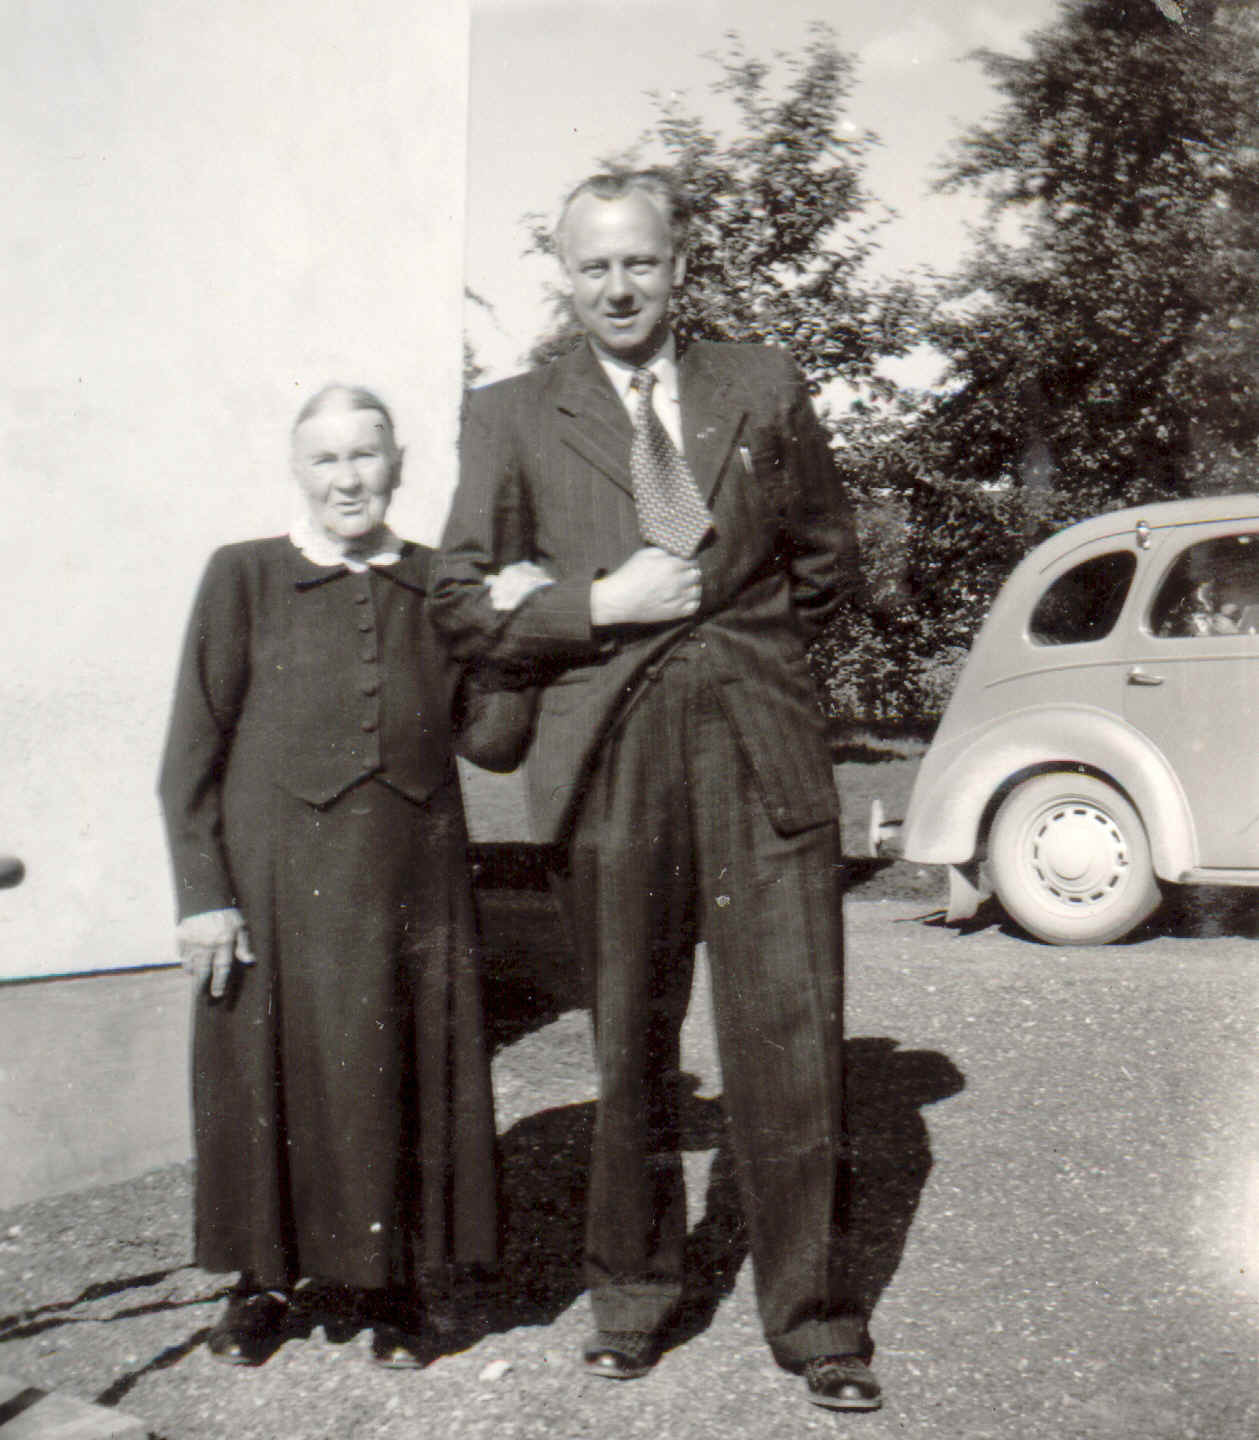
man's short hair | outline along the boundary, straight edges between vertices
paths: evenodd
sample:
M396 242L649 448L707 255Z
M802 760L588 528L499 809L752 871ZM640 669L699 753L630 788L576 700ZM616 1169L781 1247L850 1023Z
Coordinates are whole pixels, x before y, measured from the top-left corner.
M633 193L643 193L659 211L667 224L674 255L683 254L686 248L691 212L690 204L670 171L659 167L637 170L620 169L597 174L584 180L571 191L562 205L555 233L556 245L560 260L564 260L566 224L573 204L584 195L591 195L602 200L619 199Z
M324 386L305 402L293 423L292 434L306 421L329 410L353 411L376 411L382 416L390 446L396 450L397 444L393 418L386 404L372 391L364 387L335 382Z

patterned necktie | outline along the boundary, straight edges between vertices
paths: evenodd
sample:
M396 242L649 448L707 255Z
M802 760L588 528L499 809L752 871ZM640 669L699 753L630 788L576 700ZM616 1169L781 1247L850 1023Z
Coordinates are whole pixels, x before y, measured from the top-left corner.
M630 466L640 531L645 542L687 559L694 555L712 526L711 516L687 464L671 440L652 404L652 392L656 378L650 370L638 369L630 385L639 393L634 414Z

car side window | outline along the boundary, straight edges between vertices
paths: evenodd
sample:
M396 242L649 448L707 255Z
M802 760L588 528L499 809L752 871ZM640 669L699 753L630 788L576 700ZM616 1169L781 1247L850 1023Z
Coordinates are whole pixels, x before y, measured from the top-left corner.
M1061 645L1100 641L1112 631L1123 608L1136 567L1136 555L1128 549L1092 556L1056 578L1042 595L1033 610L1029 625L1030 639L1037 645Z
M1159 587L1150 612L1150 630L1159 637L1185 637L1259 633L1259 531L1213 538L1190 546L1176 559Z

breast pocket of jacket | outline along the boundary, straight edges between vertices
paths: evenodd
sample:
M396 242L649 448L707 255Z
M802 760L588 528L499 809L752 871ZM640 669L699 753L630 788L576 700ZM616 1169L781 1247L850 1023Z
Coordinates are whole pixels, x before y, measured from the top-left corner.
M736 447L736 461L740 475L757 510L763 518L778 521L785 517L790 501L790 479L784 461L782 449L775 435L753 429L741 436Z

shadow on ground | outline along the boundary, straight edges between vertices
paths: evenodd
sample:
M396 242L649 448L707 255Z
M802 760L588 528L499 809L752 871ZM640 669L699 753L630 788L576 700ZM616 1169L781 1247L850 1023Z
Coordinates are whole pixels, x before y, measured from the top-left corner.
M960 1092L965 1079L945 1055L928 1051L901 1051L893 1038L861 1037L846 1044L854 1176L850 1223L843 1253L852 1293L862 1307L871 1312L897 1270L931 1164L931 1150L922 1108ZM594 1126L594 1103L588 1102L535 1113L518 1122L501 1139L506 1218L504 1285L479 1315L466 1312L460 1340L471 1344L487 1331L549 1323L578 1298L584 1287L581 1265L588 1155ZM748 1250L734 1162L721 1102L691 1094L682 1099L681 1148L713 1153L702 1217L687 1239L685 1298L670 1339L675 1346L701 1333L710 1324L719 1302L731 1291Z
M421 1365L467 1349L490 1334L553 1323L584 1290L582 1258L587 1168L595 1115L592 1101L527 1114L500 1137L505 1259L498 1279L469 1278L432 1301L415 1356ZM933 1159L922 1109L961 1091L965 1080L946 1055L925 1051L902 1051L891 1037L857 1037L846 1045L854 1177L850 1227L842 1256L853 1293L862 1307L872 1312L899 1266ZM158 1268L66 1288L66 1297L0 1317L0 1369L7 1344L82 1324L103 1325L167 1310L177 1331L170 1345L120 1371L95 1399L104 1406L120 1405L147 1375L176 1366L207 1341L206 1306L219 1307L228 1293L224 1278L205 1276L183 1261L191 1170L182 1166L161 1176L161 1225L152 1234ZM530 887L480 891L481 924L486 956L488 1017L493 1046L500 1049L584 1003L583 981L550 894ZM668 1343L679 1346L707 1329L723 1299L731 1293L748 1251L736 1170L720 1100L699 1096L694 1085L681 1097L681 1148L711 1155L702 1216L687 1239L685 1297ZM331 1344L347 1343L369 1326L354 1296L315 1283L296 1296L286 1340L307 1336L319 1325ZM52 1202L48 1218L64 1226L63 1204ZM132 1204L132 1188L117 1186L119 1207ZM111 1300L118 1306L102 1316L98 1302ZM44 1206L23 1207L32 1220Z
M581 972L564 930L558 908L545 888L482 888L476 893L486 981L484 998L487 1029L492 1050L497 1051L586 1002Z
M1259 890L1238 887L1165 885L1163 902L1149 919L1128 934L1110 944L1121 950L1140 944L1157 936L1180 940L1226 937L1259 938ZM972 918L951 923L945 921L943 909L923 917L925 923L934 927L951 929L962 935L971 935L993 928L1007 936L1051 953L1055 948L1029 935L1008 916L994 897L981 904Z
M432 1303L415 1357L423 1364L465 1350L490 1334L551 1324L583 1291L582 1256L587 1164L594 1123L593 1101L534 1112L511 1127L501 1139L505 1261L497 1283L469 1279ZM921 1109L960 1091L964 1079L944 1054L901 1050L890 1037L858 1037L847 1043L855 1185L846 1255L854 1295L872 1311L898 1268L931 1164L930 1142ZM107 1325L161 1310L197 1320L161 1350L118 1374L95 1398L102 1405L120 1405L145 1376L177 1365L207 1340L206 1305L218 1307L228 1295L223 1278L203 1277L189 1265L177 1265L98 1281L32 1309L0 1317L0 1363L6 1344L82 1324ZM684 1150L712 1154L702 1216L687 1239L685 1299L668 1342L675 1347L702 1333L732 1289L748 1251L735 1167L720 1101L693 1093L683 1095L679 1129ZM371 1324L356 1307L357 1296L313 1283L297 1295L286 1340L301 1338L321 1324L330 1344L347 1343ZM169 1183L170 1252L183 1249L175 1235L190 1199L190 1170L183 1166ZM116 1300L118 1308L102 1316L97 1301Z
M932 1163L929 1132L921 1110L959 1093L966 1083L962 1073L947 1056L937 1051L900 1050L896 1040L888 1037L857 1037L846 1043L849 1125L853 1148L853 1192L845 1255L856 1297L869 1315L897 1271Z
M936 1052L900 1050L895 1039L863 1036L846 1044L853 1179L849 1232L842 1258L859 1305L871 1312L897 1270L931 1164L930 1143L921 1109L961 1091L965 1079L948 1058ZM457 1338L468 1345L489 1331L549 1323L578 1297L584 1287L581 1265L587 1162L594 1125L594 1104L589 1102L535 1113L515 1124L500 1140L506 1219L504 1285L493 1297L465 1307ZM494 1047L502 1047L585 1003L583 980L552 899L543 890L480 890L481 922L489 976L487 1010ZM688 1239L684 1304L674 1329L674 1345L704 1331L722 1298L729 1294L748 1250L733 1158L720 1102L691 1094L683 1098L681 1133L683 1150L713 1152L703 1216ZM884 860L847 860L852 884L886 867Z
M226 1284L210 1297L141 1299L144 1294L168 1285L182 1272L191 1272L192 1267L183 1265L91 1283L70 1299L46 1303L26 1312L0 1317L0 1347L8 1342L34 1338L69 1326L115 1324L142 1316L204 1309L207 1300L225 1300L229 1290ZM144 1375L172 1367L207 1340L210 1327L200 1326L135 1369L122 1373L93 1399L96 1404L110 1408L122 1402ZM123 1301L122 1307L105 1317L76 1313L80 1307L113 1297Z

